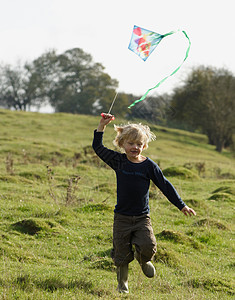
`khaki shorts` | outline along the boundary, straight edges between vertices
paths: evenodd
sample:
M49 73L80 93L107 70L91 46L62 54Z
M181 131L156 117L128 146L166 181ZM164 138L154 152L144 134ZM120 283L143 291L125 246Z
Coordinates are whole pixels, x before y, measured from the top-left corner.
M114 217L113 232L113 245L112 258L114 263L117 267L121 265L130 263L134 258L133 244L135 246L135 250L142 261L150 261L153 257L156 252L157 246L155 237L153 231L149 214L145 214L138 216L128 216L115 213Z

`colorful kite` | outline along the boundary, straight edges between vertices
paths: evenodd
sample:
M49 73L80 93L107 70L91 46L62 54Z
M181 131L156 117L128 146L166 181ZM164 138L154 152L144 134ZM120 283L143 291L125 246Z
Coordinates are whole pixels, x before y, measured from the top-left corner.
M172 31L168 33L162 35L145 29L137 26L135 24L133 31L129 46L128 48L135 53L142 59L146 62L147 59L160 42L164 37L171 35L177 32L178 31ZM188 40L189 44L186 53L185 57L182 63L169 75L164 78L153 87L147 90L147 91L142 97L131 104L128 108L132 107L137 103L145 99L148 93L152 90L158 87L168 78L177 72L180 68L186 59L187 59L191 44L191 42L185 31L182 31L182 32Z

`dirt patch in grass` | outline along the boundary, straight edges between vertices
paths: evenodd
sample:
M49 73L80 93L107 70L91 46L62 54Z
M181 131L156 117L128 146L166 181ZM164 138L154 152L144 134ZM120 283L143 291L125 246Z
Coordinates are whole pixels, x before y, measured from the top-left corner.
M113 262L111 258L111 253L112 249L108 249L108 250L98 252L98 253L88 255L84 256L84 261L86 261L90 263L90 268L95 269L102 269L108 271L112 271L112 273L115 269L114 263Z
M217 189L212 192L213 194L216 193L221 193L219 192L230 194L235 196L235 187L229 186L225 186L221 187Z
M209 196L209 200L222 201L228 201L232 200L232 198L230 194L226 193L214 193L210 198Z
M198 226L202 227L206 226L213 227L223 230L227 230L229 229L226 225L219 221L207 218L203 219L202 219L194 223L194 226Z
M192 238L179 232L177 232L170 230L163 230L162 232L156 235L157 239L171 241L171 242L183 244L191 246L196 249L199 249L203 246Z
M91 264L91 268L94 269L100 269L113 272L115 271L115 267L111 259L103 258L97 258L97 260L93 261Z
M23 275L21 275L16 278L14 282L20 289L29 291L36 287L36 288L44 290L52 293L60 289L62 289L75 290L73 289L83 290L85 293L94 295L100 297L104 296L109 294L109 292L102 289L95 289L93 283L84 278L67 281L64 279L57 277L50 277L43 279L37 279L33 278L27 274Z
M231 186L223 186L213 191L211 197L210 195L209 200L222 201L230 201L235 199L235 188Z
M39 219L24 219L24 220L17 222L11 225L11 228L18 231L19 232L31 235L33 235L37 234L42 231L49 231L56 226L53 222Z
M208 277L196 278L190 279L186 284L194 288L203 288L209 290L213 292L217 291L218 292L223 292L228 294L233 295L235 294L235 286L228 280L215 278L207 276Z
M201 178L195 173L193 171L183 167L170 167L163 170L163 174L168 177L178 177L182 179L189 179L193 180L193 179L197 180Z
M166 249L161 247L158 247L157 251L154 257L154 261L157 262L165 264L171 267L175 267L179 265L179 261L176 254L171 250Z

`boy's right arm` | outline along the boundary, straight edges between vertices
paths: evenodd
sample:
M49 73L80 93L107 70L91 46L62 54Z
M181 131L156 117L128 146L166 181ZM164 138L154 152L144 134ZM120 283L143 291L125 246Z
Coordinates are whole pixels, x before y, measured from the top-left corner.
M93 141L92 146L96 154L107 164L113 169L116 170L118 166L120 163L121 157L120 159L121 154L120 153L107 148L104 146L102 141L103 137L103 133L107 124L108 124L112 121L113 117L113 115L107 114L103 114L102 118L97 128L98 129L94 131L94 137Z
M114 116L110 114L108 114L102 113L102 117L99 124L97 128L97 132L102 132L104 131L106 126L114 119Z

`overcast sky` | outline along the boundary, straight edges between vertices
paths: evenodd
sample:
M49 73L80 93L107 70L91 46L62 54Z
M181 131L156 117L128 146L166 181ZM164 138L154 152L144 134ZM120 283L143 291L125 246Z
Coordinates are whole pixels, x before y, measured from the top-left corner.
M164 77L170 74L183 60L189 43L181 32L164 38L145 63L136 55L127 48L130 40L133 27L135 25L163 34L173 30L184 29L192 41L191 50L189 56L179 72L166 81L158 88L158 93L169 92L183 80L192 67L201 65L212 66L219 68L226 68L235 74L235 53L234 30L235 26L234 9L234 0L164 0L160 1L154 0L72 0L0 0L0 63L15 64L17 60L30 61L38 57L47 50L54 49L59 53L77 46L92 55L94 61L102 63L109 75L119 81L119 91L129 92L135 94L142 94L149 88L153 86Z

